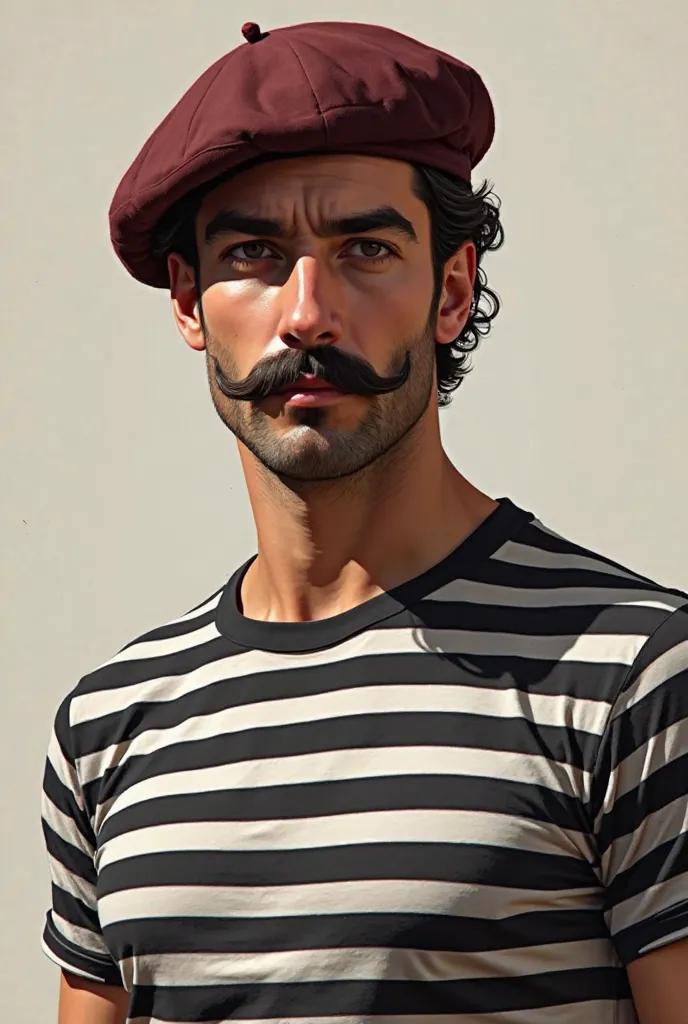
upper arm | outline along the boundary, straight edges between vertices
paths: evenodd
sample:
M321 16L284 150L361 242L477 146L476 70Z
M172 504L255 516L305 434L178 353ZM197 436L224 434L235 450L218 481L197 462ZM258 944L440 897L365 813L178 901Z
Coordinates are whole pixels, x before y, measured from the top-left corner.
M89 981L64 971L61 975L58 1024L125 1024L127 1017L128 993L123 989Z
M57 714L46 761L42 799L42 821L52 886L52 898L43 935L43 950L60 968L74 976L102 985L123 988L119 965L112 957L102 932L98 912L95 855L96 840L77 771L69 721L69 697L61 706Z
M625 964L642 1024L688 1024L688 952L688 712L688 604L671 614L644 645L616 702L601 748L595 775L595 832L605 893L605 918L620 959Z
M628 975L636 1011L640 1024L688 1024L688 940L683 940L668 945L642 956L628 965Z

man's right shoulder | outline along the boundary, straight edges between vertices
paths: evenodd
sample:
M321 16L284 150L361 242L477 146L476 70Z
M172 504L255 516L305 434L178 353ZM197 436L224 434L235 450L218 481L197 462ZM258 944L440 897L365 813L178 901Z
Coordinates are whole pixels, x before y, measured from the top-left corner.
M159 701L173 698L180 680L217 658L221 647L225 654L227 643L220 635L215 624L217 606L224 590L224 586L183 614L143 633L123 646L115 655L84 675L64 697L58 715L71 727L90 719L116 714L127 707L148 700Z

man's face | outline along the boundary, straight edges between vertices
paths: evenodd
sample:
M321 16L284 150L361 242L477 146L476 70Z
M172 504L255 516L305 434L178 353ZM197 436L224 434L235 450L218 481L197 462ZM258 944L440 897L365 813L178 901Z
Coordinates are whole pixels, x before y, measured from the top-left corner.
M429 215L426 206L414 195L412 167L400 162L368 157L332 155L289 159L257 166L216 187L204 200L195 222L200 271L200 308L193 308L196 297L192 271L178 256L169 258L175 312L186 339L196 348L206 347L212 399L221 418L247 449L270 471L293 480L332 480L359 472L395 446L421 420L435 392L435 345L438 319L431 307L434 288Z

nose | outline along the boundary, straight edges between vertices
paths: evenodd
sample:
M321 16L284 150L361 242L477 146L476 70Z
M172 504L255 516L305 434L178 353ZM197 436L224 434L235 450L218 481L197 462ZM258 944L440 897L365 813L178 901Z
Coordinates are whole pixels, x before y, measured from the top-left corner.
M337 309L338 304L337 287L330 272L311 256L304 256L297 260L291 273L281 290L282 309L278 331L280 338L286 346L308 348L333 344L341 339L341 321Z

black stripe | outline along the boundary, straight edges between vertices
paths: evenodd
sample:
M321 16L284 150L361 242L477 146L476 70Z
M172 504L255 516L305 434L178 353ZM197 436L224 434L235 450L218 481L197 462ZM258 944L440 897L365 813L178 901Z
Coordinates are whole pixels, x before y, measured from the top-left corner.
M75 925L90 930L96 935L100 935L101 929L97 911L88 906L80 899L62 889L57 885L52 883L52 906L56 913L66 920Z
M47 947L61 960L68 964L76 971L84 971L96 977L105 984L122 987L122 981L119 969L109 958L103 957L91 951L82 950L58 933L52 923L50 915L47 916L43 937Z
M541 528L537 521L531 521L522 528L518 542L538 550L561 556L564 558L572 556L587 558L600 563L603 567L629 575L629 569L608 557L562 537L557 536ZM636 579L652 586L655 590L659 589L656 583L645 577L634 572L630 574ZM553 566L557 561L553 559Z
M71 872L89 881L93 881L95 877L94 861L75 846L61 838L49 825L44 819L42 825L45 845L48 852Z
M101 869L98 889L100 897L121 890L150 886L279 886L355 880L407 880L456 882L470 885L491 884L495 878L503 878L511 888L535 891L586 889L598 883L587 863L570 857L525 851L513 847L463 843L426 843L382 842L374 844L358 844L352 841L350 845L330 847L267 851L200 851L159 853L119 860Z
M59 810L75 823L75 826L90 846L95 845L92 827L89 818L78 805L72 792L62 782L57 775L50 761L46 759L43 781L43 790L45 794Z
M155 628L141 635L121 648L122 651L128 650L140 644L162 641L191 634L193 631L202 629L214 622L216 611L214 606L205 612L187 620L170 622Z
M662 593L673 594L672 591L658 590L657 585L636 576L628 578L620 577L611 566L606 572L604 560L599 560L599 568L562 567L554 556L550 565L542 567L526 565L491 559L464 574L464 578L477 582L511 587L523 590L551 589L556 588L564 590L568 587L587 589L600 589L599 599L603 600L603 591L607 590L612 602L614 593L627 586L652 594L656 600Z
M598 744L597 738L560 727L535 726L526 720L506 720L485 716L444 713L398 713L354 715L334 719L265 728L252 728L240 732L171 745L156 752L154 756L130 754L123 765L107 770L102 779L96 779L84 787L87 803L91 806L115 796L125 785L169 772L228 764L268 757L279 757L328 751L414 746L484 749L489 737L489 749L527 756L545 756L555 761L581 768L594 758Z
M637 787L616 798L611 809L601 820L597 835L597 844L601 856L611 844L620 837L629 835L641 828L644 821L651 814L666 807L674 801L685 800L688 775L688 752L658 769L642 780ZM681 810L679 816L683 819L683 810ZM667 815L673 816L670 810Z
M688 933L688 901L683 901L657 913L647 919L638 922L614 935L613 940L618 954L622 962L626 965L641 955L647 946L683 931L685 937Z
M506 690L520 684L537 693L604 700L610 683L608 665L561 663L555 658L533 658L510 655L475 655L464 652L451 653L441 648L441 637L427 637L438 649L394 654L376 654L347 658L345 663L330 663L318 666L284 666L271 672L255 672L236 678L223 676L198 688L189 686L189 692L166 701L137 700L131 708L105 715L99 713L97 692L90 697L94 720L74 725L75 749L79 757L101 749L103 743L127 712L145 712L145 726L152 728L163 728L184 720L190 712L198 713L200 697L204 714L249 706L264 702L357 689L361 687L430 684ZM147 681L157 690L162 682L155 676ZM619 665L620 673L628 672L628 666ZM136 735L132 724L127 735ZM567 641L562 647L562 654L571 643Z
M202 687L204 712L251 703L363 686L422 682L474 686L504 689L523 684L545 694L563 694L591 699L610 700L616 695L615 678L610 677L610 665L580 663L572 670L572 663L560 663L556 658L538 659L508 655L475 655L471 651L451 653L442 648L442 636L425 636L429 649L425 651L352 657L341 663L336 662L315 666L295 665L293 669L283 665L271 672L255 672L235 678L221 677L214 683ZM89 697L97 723L85 722L74 725L75 755L80 756L101 748L103 738L122 713L99 716L97 692L149 681L153 683L167 676L177 677L232 655L225 640L218 639L191 649L162 657L111 664L93 674L79 689L80 697ZM199 691L194 689L189 695L176 698L172 705L180 716L187 706L198 707ZM140 704L155 715L156 702ZM563 640L561 655L570 647L570 640ZM628 666L619 664L619 669L626 675Z
M167 917L146 919L138 924L134 933L131 921L115 922L105 927L104 934L109 946L120 959L132 955L131 939L134 934L137 953L242 953L310 949L380 947L457 952L483 952L551 943L609 938L600 909L561 910L548 909L494 920L444 915L388 913L302 915L298 917L260 918Z
M607 770L615 768L635 751L653 737L658 736L670 726L688 720L688 669L667 680L647 694L644 698L613 719L610 723L609 729L602 746L609 747L609 760Z
M368 656L310 668L281 668L271 673L256 673L234 679L224 677L166 701L138 701L120 711L98 716L98 696L91 698L95 718L73 726L75 755L82 757L116 742L132 739L146 730L169 728L198 715L244 707L254 707L285 699L358 690L372 685L393 688L409 684L422 688L432 684L437 685L502 690L517 688L540 694L567 695L572 703L575 698L599 699L603 704L611 683L627 672L627 666L593 665L547 659L533 659L510 656L473 656L438 651L424 653ZM463 696L457 691L455 713L462 712ZM432 637L427 641L441 644L441 637ZM562 656L570 644L568 640L562 647ZM361 711L367 709L362 696Z
M662 624L648 640L640 652L628 677L626 689L630 688L641 673L660 656L688 639L688 602L667 616Z
M95 700L99 691L118 689L126 686L159 678L180 676L193 671L221 658L230 657L245 653L245 649L222 637L216 638L167 654L154 657L150 655L140 659L133 658L106 664L83 678L74 692L77 696L93 695ZM190 631L189 642L193 644L193 638Z
M590 604L579 605L531 607L514 605L489 605L471 601L447 601L427 599L413 609L420 625L430 629L458 629L483 633L487 636L496 631L521 637L565 637L586 635L649 636L669 614L665 609L608 603L610 594L590 590Z
M213 1021L225 1019L248 1020L265 1017L296 1018L303 1016L327 1016L337 1006L337 1015L420 1015L427 1016L456 1013L480 1014L530 1010L542 1007L627 998L628 988L621 970L609 968L549 972L534 976L500 977L429 983L383 980L195 987L137 988L130 1013L135 1017L151 1014L164 1020Z
M684 901L688 899L688 832L684 832L679 835L658 846L643 857L636 859L629 867L607 883L605 898L606 909L610 909L624 901L644 893L651 887L686 874L685 882Z
M106 818L99 834L100 846L120 834L154 825L180 822L219 821L252 821L299 818L382 810L463 810L511 815L526 821L540 821L549 826L585 833L588 827L579 800L540 786L510 781L469 776L401 775L347 780L166 795L143 801L119 811L115 805Z
M61 702L56 713L54 723L54 736L65 760L74 768L74 760L71 749L71 728L70 721L71 699L71 694L64 698Z

